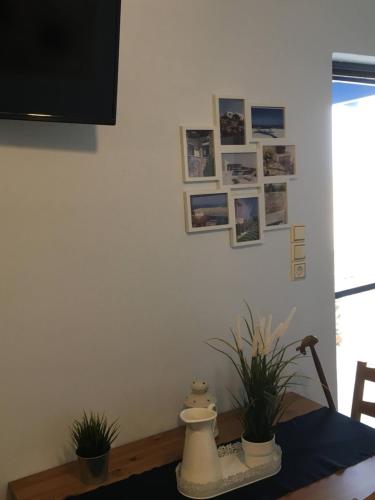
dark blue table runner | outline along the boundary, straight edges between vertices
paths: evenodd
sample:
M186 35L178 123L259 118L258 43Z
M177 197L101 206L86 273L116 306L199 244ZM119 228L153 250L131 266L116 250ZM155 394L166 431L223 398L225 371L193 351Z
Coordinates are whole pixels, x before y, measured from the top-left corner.
M282 447L282 469L277 475L218 497L227 500L274 500L290 492L312 483L339 470L356 464L375 455L375 430L327 408L320 409L278 425L275 441ZM146 472L78 496L69 497L69 499L95 500L148 499L159 498L165 500L175 500L185 498L177 492L175 474L176 462ZM374 472L374 488L375 486L375 470Z

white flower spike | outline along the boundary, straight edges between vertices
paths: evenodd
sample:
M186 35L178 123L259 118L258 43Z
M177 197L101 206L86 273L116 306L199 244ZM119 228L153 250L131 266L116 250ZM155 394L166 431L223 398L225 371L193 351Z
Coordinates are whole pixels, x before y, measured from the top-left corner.
M293 307L286 321L286 329L288 328L290 323L296 312L296 307Z
M296 312L296 307L293 307L286 321L279 324L271 334L272 326L272 315L269 315L267 320L263 317L258 319L258 325L257 325L253 341L253 348L252 357L256 356L257 354L262 355L267 355L272 351L274 343L276 340L282 337L288 328Z

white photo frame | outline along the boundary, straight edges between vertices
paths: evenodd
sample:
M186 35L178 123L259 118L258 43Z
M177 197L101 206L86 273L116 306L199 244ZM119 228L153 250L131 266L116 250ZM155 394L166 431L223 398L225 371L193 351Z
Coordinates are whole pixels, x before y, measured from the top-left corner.
M217 127L218 135L218 143L222 151L228 148L232 149L235 148L239 150L246 148L250 140L249 131L249 122L247 110L248 108L248 100L243 97L225 95L225 96L214 95L214 113L215 123ZM225 130L230 128L232 132L225 133Z
M286 135L286 107L278 105L259 105L251 104L247 111L248 115L249 129L251 132L250 136L252 141L280 139L285 139Z
M260 144L261 171L265 181L288 179L297 179L297 174L296 147L294 144L285 143L271 144L269 142Z
M290 228L288 208L288 181L285 180L278 181L264 182L263 188L265 223L264 230L267 231Z
M244 150L239 151L235 149L227 150L222 151L220 156L221 170L221 185L227 189L249 189L258 187L260 185L259 154L258 148L254 145L253 147L249 146Z
M246 193L242 192L235 192L231 194L230 211L230 218L232 222L232 227L230 233L231 246L235 248L240 247L256 245L263 243L264 214L263 209L264 205L262 192L256 191Z
M214 127L210 126L181 126L180 129L182 158L183 172L183 178L185 182L197 182L218 181L217 150L216 136Z
M231 225L229 209L229 190L208 190L206 191L185 191L184 195L185 201L185 210L186 232L190 233L203 232L217 230L230 229Z

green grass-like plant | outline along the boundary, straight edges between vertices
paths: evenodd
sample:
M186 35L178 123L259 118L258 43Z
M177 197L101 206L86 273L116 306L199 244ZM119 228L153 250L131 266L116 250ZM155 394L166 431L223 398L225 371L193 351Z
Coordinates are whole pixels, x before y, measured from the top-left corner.
M97 413L91 412L88 416L84 410L81 420L74 420L71 429L71 437L78 456L86 458L93 458L104 454L109 451L114 440L118 437L119 431L119 427L116 420L110 424L108 424L106 417Z
M286 330L295 311L294 309L287 320L280 324L271 334L271 316L266 323L265 318L257 324L254 323L253 315L247 303L250 320L244 319L247 334L244 338L240 334L238 325L236 332L231 328L232 343L220 338L210 338L207 344L230 359L242 383L242 390L240 396L236 396L231 392L235 407L238 408L243 429L243 436L245 440L255 442L265 442L272 439L275 431L275 427L285 410L284 397L286 390L291 386L296 384L292 381L298 373L284 374L284 370L295 362L302 354L297 354L287 357L287 351L293 345L300 343L300 340L280 347L280 338Z

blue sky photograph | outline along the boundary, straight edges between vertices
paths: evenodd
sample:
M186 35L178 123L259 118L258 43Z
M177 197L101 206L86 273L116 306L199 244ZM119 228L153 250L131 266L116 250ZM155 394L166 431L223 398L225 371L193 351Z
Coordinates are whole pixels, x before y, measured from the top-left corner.
M219 207L227 207L228 204L227 199L227 194L223 193L217 194L211 194L195 195L191 196L191 206L192 210L200 208Z
M284 128L284 108L268 107L252 107L251 110L252 128Z
M251 198L245 198L237 199L236 202L236 208L240 207L241 212L241 216L245 218L246 219L250 219L258 217L258 199L255 197Z
M242 99L230 99L220 98L219 100L220 116L228 112L238 113L242 115L244 115L244 103Z

